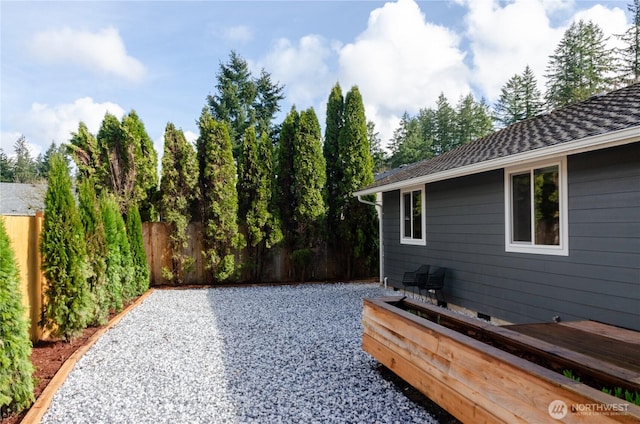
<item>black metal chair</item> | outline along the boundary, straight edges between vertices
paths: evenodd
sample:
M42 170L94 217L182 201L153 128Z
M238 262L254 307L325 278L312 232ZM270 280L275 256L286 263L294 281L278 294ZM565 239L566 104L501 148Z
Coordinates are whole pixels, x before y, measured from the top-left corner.
M422 265L415 271L408 271L403 274L402 284L405 291L411 288L411 292L415 295L415 288L418 288L418 294L420 290L419 288L422 283L426 282L429 272L430 265Z
M446 268L440 267L429 273L428 276L424 282L418 286L419 292L421 294L423 290L426 291L426 295L439 306L446 306L447 304L443 291L445 275L446 275Z

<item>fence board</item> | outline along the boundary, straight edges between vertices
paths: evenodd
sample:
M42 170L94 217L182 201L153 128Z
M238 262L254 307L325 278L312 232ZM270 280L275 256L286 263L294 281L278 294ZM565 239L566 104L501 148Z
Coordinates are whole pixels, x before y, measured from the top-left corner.
M30 321L30 337L33 342L42 338L43 333L38 325L42 308L42 287L44 279L41 269L41 256L39 246L40 235L45 217L41 211L34 216L3 216L4 223L13 249L20 274L20 291L22 295L22 302L26 311L26 315Z

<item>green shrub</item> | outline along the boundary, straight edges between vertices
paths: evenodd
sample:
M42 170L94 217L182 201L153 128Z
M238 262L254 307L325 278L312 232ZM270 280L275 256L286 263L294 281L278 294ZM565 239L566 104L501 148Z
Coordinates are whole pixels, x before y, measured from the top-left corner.
M93 183L90 180L86 179L79 184L78 192L80 216L86 236L88 257L91 270L91 274L88 280L93 302L92 318L90 323L93 325L103 325L107 323L109 312L109 296L107 291L106 270L107 245L105 231L98 201Z
M123 300L126 302L136 297L137 293L137 287L134 263L124 218L119 212L116 217L118 230L117 237L117 241L122 260L122 274Z
M118 233L119 229L118 225L119 209L114 196L110 194L104 194L100 200L100 207L105 233L107 249L106 264L106 287L108 295L108 307L120 312L123 308L123 288L122 284L123 278L123 261L118 240Z
M142 234L142 228L141 217L138 209L135 205L131 205L127 214L127 230L134 268L135 282L135 292L136 296L144 293L149 287L149 283L150 273L147 261Z
M45 198L45 213L41 244L43 262L42 266L47 283L45 294L45 302L41 323L53 336L60 337L67 341L80 335L91 320L92 301L87 279L90 274L87 260L85 234L71 189L71 180L66 162L60 154L51 156L48 188Z
M21 302L21 294L19 288L19 273L12 248L4 226L4 221L0 218L0 317L3 317L0 321L0 412L19 411L29 406L34 400L33 367L30 361L31 345L29 338L29 324L25 316L25 310Z

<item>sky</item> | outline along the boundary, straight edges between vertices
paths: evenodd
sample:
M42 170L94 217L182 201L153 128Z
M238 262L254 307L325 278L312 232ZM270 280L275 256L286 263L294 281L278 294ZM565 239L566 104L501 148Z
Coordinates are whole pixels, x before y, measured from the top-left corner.
M612 47L619 41L612 34L621 34L632 24L626 1L534 0L345 1L12 1L0 0L0 148L11 157L18 137L25 135L34 158L50 146L67 142L82 120L95 135L107 111L119 118L135 109L161 157L164 129L169 122L182 129L189 140L197 139L197 122L208 95L213 94L221 64L227 63L232 50L245 59L255 77L263 69L284 87L285 98L276 120L280 124L293 105L299 110L313 107L324 130L327 99L333 86L339 82L344 95L355 84L363 97L367 119L374 122L383 146L387 145L404 112L414 115L422 108L433 107L441 92L453 103L469 92L493 105L506 81L529 65L544 92L547 61L573 20L591 20L601 26Z

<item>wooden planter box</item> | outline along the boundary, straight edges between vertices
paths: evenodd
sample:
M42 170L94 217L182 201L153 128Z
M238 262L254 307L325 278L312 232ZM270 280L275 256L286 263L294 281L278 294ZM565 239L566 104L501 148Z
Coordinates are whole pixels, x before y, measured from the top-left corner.
M363 349L388 368L461 421L468 423L534 423L556 422L579 423L640 422L640 407L634 405L572 380L558 373L406 311L407 307L429 309L429 313L446 318L454 314L450 311L401 298L364 299L363 316ZM566 415L560 417L564 405Z

